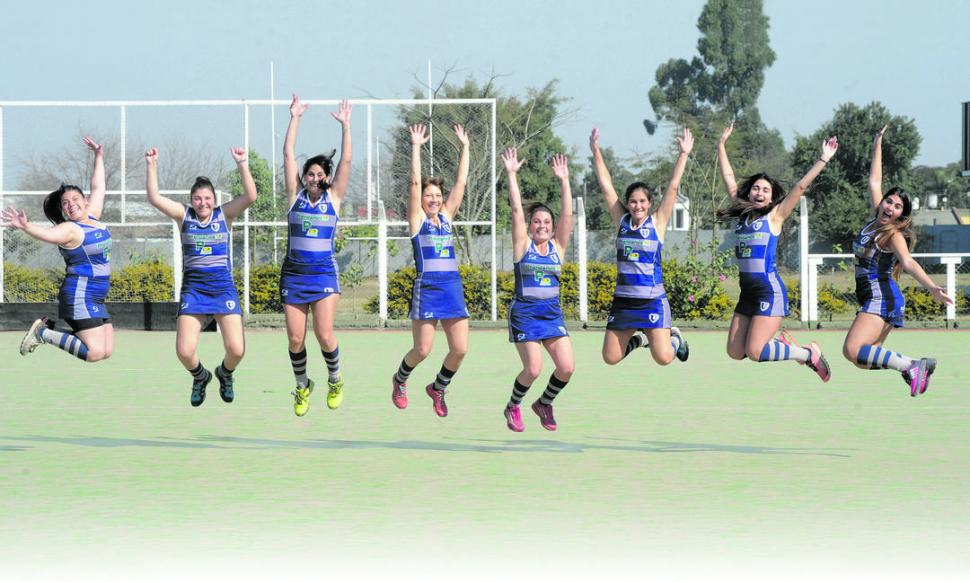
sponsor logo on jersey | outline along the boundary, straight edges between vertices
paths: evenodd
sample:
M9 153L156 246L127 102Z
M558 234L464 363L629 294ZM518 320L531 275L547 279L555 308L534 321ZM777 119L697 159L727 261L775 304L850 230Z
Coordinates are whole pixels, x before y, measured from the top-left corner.
M427 311L423 313L423 318L426 319L433 319L434 317L434 313L429 311Z
M443 258L450 258L451 254L449 249L444 249L440 251L440 256Z
M637 252L630 252L628 256L628 257L631 261L635 261L639 260L639 253Z
M534 281L538 282L542 282L544 278L547 280L549 279L545 277L545 275L544 271L534 271L533 274Z
M526 338L526 334L524 333L519 333L516 335L516 339L520 341L524 341Z
M91 311L96 313L100 311L100 308L96 305L92 305L91 307Z
M100 239L103 237L103 233L99 231L95 231L97 232L94 232L94 238L96 239Z
M310 229L306 231L307 236L312 237L317 237L318 235L318 229L316 228L310 228Z
M288 289L285 289L285 288L281 290L281 295L284 297L288 296Z

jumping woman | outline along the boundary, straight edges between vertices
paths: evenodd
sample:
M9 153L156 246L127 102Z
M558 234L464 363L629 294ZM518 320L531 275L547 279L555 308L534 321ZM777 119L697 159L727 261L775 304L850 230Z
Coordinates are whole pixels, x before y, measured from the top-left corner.
M774 340L784 317L789 313L787 291L776 269L776 248L783 224L797 206L801 197L838 149L838 140L833 136L823 142L820 157L787 194L780 182L763 173L751 175L738 187L726 150L726 142L733 130L733 124L723 131L718 144L718 156L721 176L732 202L727 208L717 212L720 220L737 219L735 230L737 241L735 252L739 267L740 297L730 324L726 353L733 359L740 360L746 358L760 362L791 360L807 365L826 383L830 377L829 366L816 342L803 346L796 345L786 333Z
M228 403L234 400L233 373L244 356L245 342L240 302L232 275L232 250L231 225L257 198L256 186L249 169L247 152L241 148L230 148L239 172L244 194L221 205L216 204L215 188L209 178L198 176L190 190L190 203L189 207L160 195L158 175L158 149L152 148L145 153L146 169L146 190L149 203L180 226L183 262L183 275L177 319L176 355L193 379L190 400L191 406L200 406L205 400L206 388L214 375L202 365L197 353L199 337L208 317L213 317L218 324L225 350L224 359L213 371L220 384L220 397Z
M873 217L861 230L853 245L853 250L856 257L856 297L860 304L856 317L847 334L842 352L846 359L861 369L891 369L899 371L910 388L910 395L914 397L927 391L930 375L935 371L936 360L932 358L911 358L883 347L883 343L892 329L902 327L905 303L896 280L902 271L906 271L928 290L934 299L943 303L953 303L942 287L935 284L909 253L916 241L912 229L912 205L909 195L898 186L882 193L882 139L887 127L883 127L875 136L868 184Z
M296 382L294 411L297 416L305 416L309 407L309 398L315 383L306 375L307 355L305 341L308 313L312 311L314 332L328 368L328 386L327 405L331 410L339 407L343 398L343 385L339 365L339 348L333 329L336 308L340 293L339 277L334 256L334 241L339 213L349 179L352 152L351 133L351 105L345 100L340 103L337 111L330 114L341 124L342 136L340 157L335 169L332 160L335 152L309 157L299 173L296 160L295 147L300 119L309 107L294 94L290 109L291 116L284 142L284 176L289 205L288 216L288 249L281 271L280 290L287 330L289 355Z
M424 388L431 399L435 413L440 417L448 416L445 393L467 352L469 327L467 311L453 243L453 222L462 202L469 173L469 138L461 124L453 127L461 149L456 180L446 200L444 196L444 182L440 177L421 177L421 148L429 139L428 127L423 124L416 124L409 127L412 148L408 208L408 218L417 274L412 293L411 311L413 346L405 355L392 379L392 402L400 410L408 406L406 386L410 374L430 353L439 320L446 335L449 350L435 380Z
M561 214L557 225L552 209L541 203L531 204L526 215L523 210L517 175L525 160L518 160L516 148L509 148L502 155L508 178L515 281L515 294L509 309L509 341L514 343L523 365L522 370L514 380L512 394L504 412L508 428L516 433L524 430L520 407L523 397L542 371L542 347L546 349L555 365L544 392L531 406L544 428L551 431L557 428L552 402L569 381L574 370L573 348L564 323L560 302L560 275L573 224L571 192L567 157L558 154L552 158L553 172L560 182Z
M110 284L110 262L111 236L107 227L100 221L106 192L103 147L87 137L82 140L94 154L94 166L90 187L90 197L86 197L78 186L63 184L45 197L43 205L44 214L54 227L46 228L29 222L25 212L10 207L3 211L3 224L20 230L38 240L56 245L66 264L66 273L58 297L58 316L70 327L72 331L55 331L53 322L45 317L35 320L21 342L20 353L26 355L33 352L39 344L50 344L86 362L95 362L109 358L113 351L113 328L105 303Z

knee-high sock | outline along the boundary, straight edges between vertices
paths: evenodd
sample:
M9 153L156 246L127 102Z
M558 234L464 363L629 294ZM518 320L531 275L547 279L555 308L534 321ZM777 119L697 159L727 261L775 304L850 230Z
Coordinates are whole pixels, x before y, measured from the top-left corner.
M80 338L70 332L62 331L41 327L38 333L39 339L43 342L54 346L86 362L88 354L88 348Z
M777 340L770 340L764 347L759 357L759 362L790 360L797 361L803 363L809 360L810 354L809 349L802 347L789 345Z
M866 366L870 369L893 369L901 372L907 370L916 359L907 357L901 354L888 349L877 346L867 345L863 345L859 351L856 360L859 364Z

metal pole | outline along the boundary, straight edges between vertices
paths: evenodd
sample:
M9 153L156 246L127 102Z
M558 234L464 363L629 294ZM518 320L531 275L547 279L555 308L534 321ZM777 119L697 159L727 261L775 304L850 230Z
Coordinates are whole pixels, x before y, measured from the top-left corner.
M368 221L373 220L373 201L374 193L372 172L373 172L372 162L373 150L373 130L372 105L368 104L367 107L367 152L366 169L367 191L367 217Z
M126 206L126 192L127 188L126 181L126 116L127 106L121 106L120 111L120 130L121 134L120 139L121 180L121 222L125 224L127 211Z
M379 305L379 321L382 326L386 325L388 314L388 286L387 273L388 267L387 262L387 223L385 209L382 201L377 200L378 224L378 253L377 251L378 265Z
M956 303L957 299L956 294L956 265L962 263L962 258L958 257L941 257L940 262L946 265L946 283L947 293L954 301L954 303L946 305L946 319L952 321L956 319Z
M588 284L587 245L587 231L585 207L584 201L586 186L584 181L584 197L576 199L577 204L578 248L577 254L578 264L579 317L580 321L584 323L588 322Z
M800 201L800 222L799 226L800 246L800 291L801 321L807 323L809 320L809 296L807 285L809 280L808 247L808 235L809 223L807 198L802 197Z
M492 321L497 320L497 273L496 240L496 191L497 187L496 176L496 130L497 116L496 103L493 102L491 108L491 218L490 222L491 234L491 317Z
M429 101L428 106L429 152L429 175L434 177L434 169L433 124L430 122L433 114L433 107L431 101L433 98L431 87L432 80L431 77L431 61L429 58L427 71L428 77L427 92Z
M4 208L4 161L3 138L3 107L0 105L0 208ZM4 236L6 229L0 229L0 303L5 302L4 267Z
M250 250L249 246L250 238L249 207L244 211L244 291L243 308L246 315L250 315ZM248 156L249 148L249 113L250 109L248 104L244 105L243 114L244 148Z
M271 126L272 178L272 206L274 219L277 218L276 213L277 191L277 159L276 136L275 107L275 69L274 62L270 60L270 98L273 103L270 107Z
M174 221L172 222L173 242L173 264L174 300L179 303L183 274L183 261L181 241L181 234L179 225Z

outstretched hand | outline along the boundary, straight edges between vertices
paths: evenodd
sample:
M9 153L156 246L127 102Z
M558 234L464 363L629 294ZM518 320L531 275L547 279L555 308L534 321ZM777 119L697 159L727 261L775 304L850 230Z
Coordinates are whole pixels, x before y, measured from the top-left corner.
M96 154L103 154L103 145L99 144L90 138L86 136L82 138L82 140L86 147Z
M935 300L945 304L952 304L954 303L953 299L948 296L943 288L936 285L931 291L931 295Z
M562 181L568 181L569 175L568 159L565 155L557 154L552 157L551 165L555 176Z
M349 125L351 120L352 106L347 99L342 99L339 104L337 112L331 112L332 117L343 125Z
M158 152L157 148L151 147L153 148L148 149L144 155L145 160L147 165L156 165L158 158Z
M884 125L882 129L877 132L874 137L874 144L880 144L886 131L888 127L888 125Z
M832 136L823 142L822 146L822 150L820 158L823 162L827 162L834 156L838 149L839 145L836 136Z
M414 124L409 127L410 138L412 145L422 145L429 141L430 137L427 126L426 124Z
M598 128L594 127L592 131L589 139L589 143L590 147L593 152L597 151L599 149L599 145L598 141L599 139L599 135Z
M2 226L15 228L21 230L27 227L29 221L25 212L12 207L7 207L0 215L2 218Z
M522 166L525 162L525 160L519 160L517 156L517 148L507 148L502 154L502 160L508 173L516 173Z
M684 127L682 135L675 138L675 139L678 144L682 154L690 154L694 145L694 138L690 129Z
M301 117L311 105L301 103L297 93L293 93L293 99L289 108L291 117Z
M248 162L248 152L244 148L235 146L230 148L231 155L236 163L241 163Z
M727 141L732 133L734 128L734 124L733 122L723 129L720 137L718 143L720 145L724 145Z
M470 142L468 135L463 125L459 124L455 124L453 128L458 140L463 147L468 147Z

